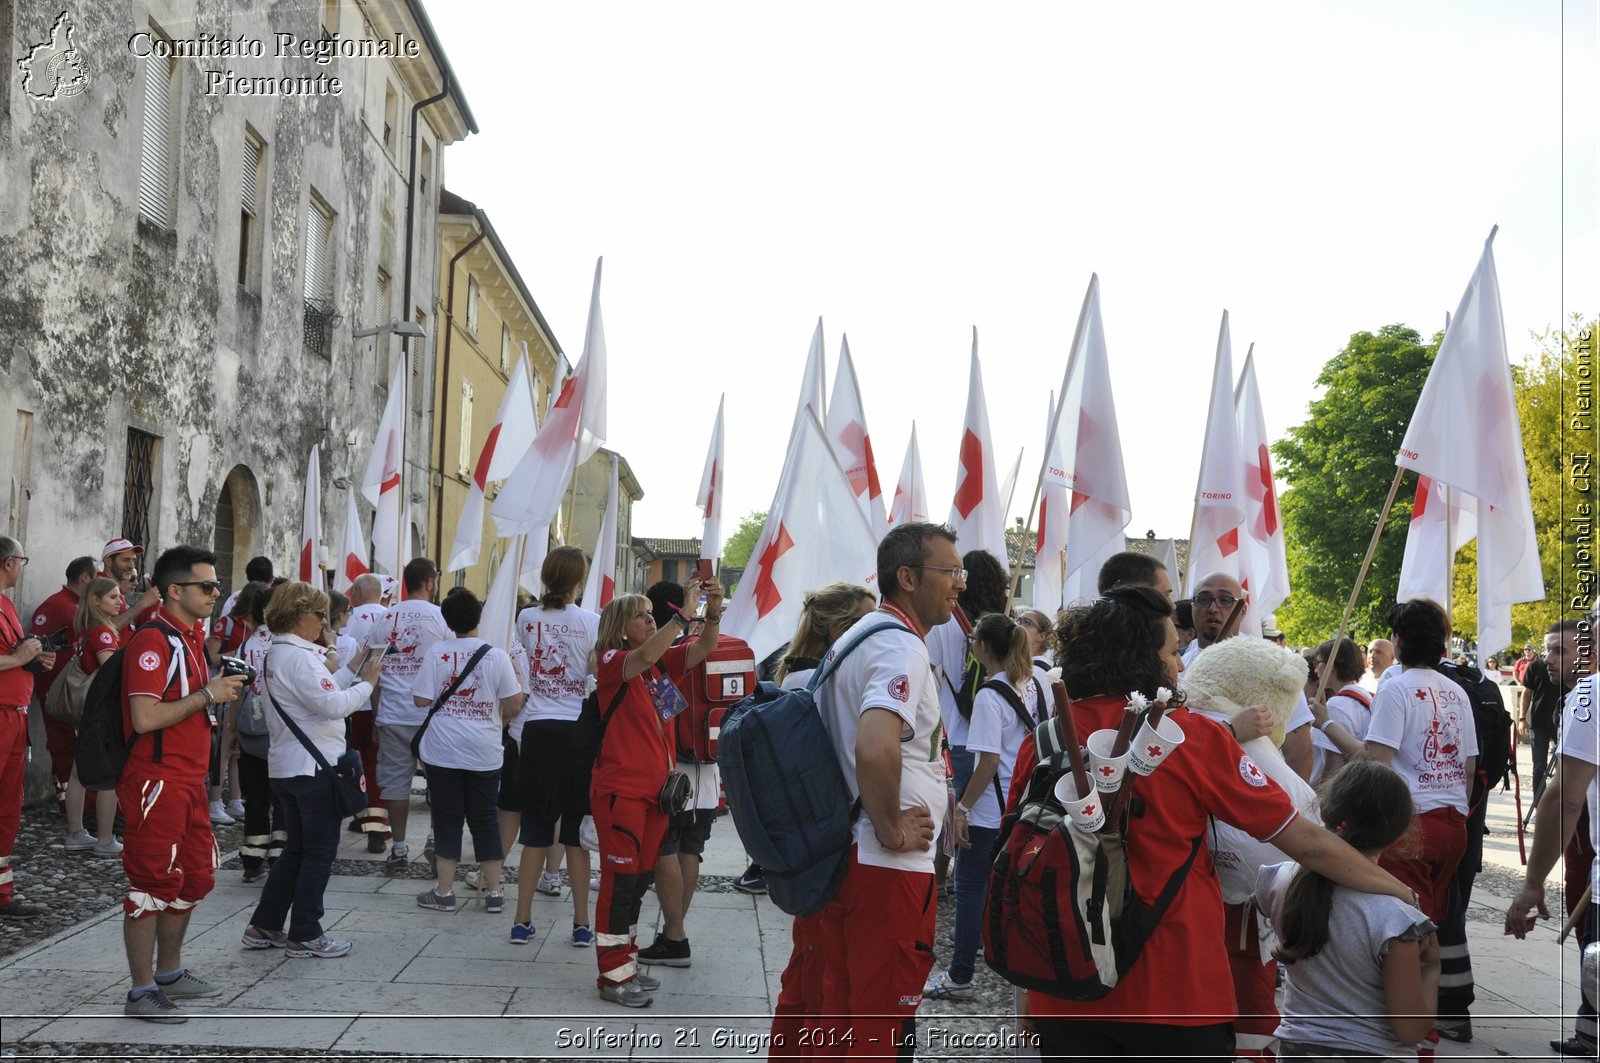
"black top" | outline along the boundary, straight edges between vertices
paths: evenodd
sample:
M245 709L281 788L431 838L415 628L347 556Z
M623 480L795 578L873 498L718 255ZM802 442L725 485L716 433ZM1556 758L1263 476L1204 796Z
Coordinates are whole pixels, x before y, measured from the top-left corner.
M1541 655L1527 666L1524 677L1524 685L1531 693L1531 702L1529 711L1530 725L1533 730L1543 732L1555 732L1557 728L1557 716L1563 703L1562 691L1558 685L1550 679L1545 656Z

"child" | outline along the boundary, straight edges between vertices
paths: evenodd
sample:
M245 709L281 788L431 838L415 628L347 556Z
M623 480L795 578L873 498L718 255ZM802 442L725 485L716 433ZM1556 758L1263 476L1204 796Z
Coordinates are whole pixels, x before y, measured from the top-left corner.
M1434 927L1418 908L1390 897L1351 891L1291 862L1261 868L1256 893L1257 903L1270 917L1281 943L1275 953L1288 974L1279 1028L1279 1058L1339 1058L1376 1054L1385 1058L1415 1059L1417 1046L1434 1026L1440 969ZM1322 798L1322 816L1327 827L1376 864L1385 849L1406 834L1415 814L1408 786L1391 768L1369 760L1348 763L1332 780Z

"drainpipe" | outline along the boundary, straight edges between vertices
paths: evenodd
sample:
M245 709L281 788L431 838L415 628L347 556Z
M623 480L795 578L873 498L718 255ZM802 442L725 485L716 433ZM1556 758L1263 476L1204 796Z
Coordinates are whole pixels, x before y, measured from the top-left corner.
M445 305L445 338L441 374L448 385L451 362L451 353L454 327L453 322L454 292L457 262L486 238L486 226L481 223L477 235L449 260L447 290ZM446 458L447 438L443 430L447 418L449 387L441 387L441 397L437 415L440 428L439 468L441 475L436 513L435 535L436 551L439 555L438 563L441 569L449 560L442 554L447 547L442 543L444 489L443 480Z

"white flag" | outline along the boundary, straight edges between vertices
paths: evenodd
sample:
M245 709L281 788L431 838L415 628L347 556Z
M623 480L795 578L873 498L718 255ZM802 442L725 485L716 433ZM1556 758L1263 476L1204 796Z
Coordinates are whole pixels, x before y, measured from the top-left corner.
M314 443L308 460L304 493L299 565L299 579L320 589L324 587L319 568L322 535L319 448Z
M360 520L354 486L347 488L347 515L339 565L339 573L336 583L337 589L348 596L356 578L370 572L367 563L368 552Z
M790 440L779 487L734 598L724 614L723 631L749 643L759 661L790 639L800 616L805 592L837 580L860 583L876 592L877 534L868 525L844 470L833 453L820 422L812 415L800 419Z
M990 552L1004 569L1009 569L1009 557L1004 532L1004 500L1000 494L978 353L977 331L974 326L965 421L958 452L957 484L948 523L957 536L957 548L964 555L975 548Z
M1242 582L1249 577L1241 550L1244 518L1243 497L1243 467L1240 456L1233 398L1233 380L1228 312L1224 310L1218 340L1205 437L1196 491L1186 588L1186 594L1192 596L1199 581L1218 571ZM1240 631L1260 629L1241 625Z
M514 366L494 420L476 462L445 569L451 572L477 564L482 543L486 490L489 480L503 479L512 472L533 443L537 427L524 343L522 356Z
M1397 601L1429 599L1449 609L1450 605L1455 552L1476 536L1475 500L1459 491L1447 491L1446 486L1426 475L1419 475L1416 493L1408 526L1397 595ZM1453 528L1446 528L1447 508Z
M722 550L722 524L724 493L723 483L725 468L724 445L724 395L720 401L696 503L701 508L703 516L703 532L699 557L712 563L713 569L717 566Z
M517 577L524 541L519 535L507 541L506 548L495 577L484 600L479 628L479 638L510 653L513 652L516 606Z
M913 421L911 434L899 477L888 515L888 527L892 528L901 524L911 522L926 522L929 517L929 510L922 472L915 425Z
M1022 448L1002 481L1000 487L1000 496L1004 502L1002 526L1009 525L1011 509L1023 459L1026 448Z
M1182 581L1177 556L1175 540L1170 538L1162 541L1152 552L1153 556L1161 563L1168 573L1170 582L1174 586L1181 586Z
M575 470L602 446L606 432L606 348L599 297L603 259L596 266L583 352L574 374L566 379L534 441L510 475L489 510L501 536L535 532L539 527L549 525L556 515Z
M842 337L838 368L826 420L829 439L856 493L871 528L887 530L886 516L883 497L857 378L846 338Z
M1067 541L1068 492L1061 477L1045 475L1041 477L1035 544L1035 568L1033 584L1033 607L1053 618L1064 604L1064 553ZM1048 446L1055 424L1055 396L1052 391L1048 401L1045 439ZM1055 464L1058 469L1062 466L1058 457Z
M619 463L616 454L611 454L611 474L605 513L602 519L596 544L587 576L583 600L584 607L597 612L603 609L614 597L616 583L619 482Z
M819 316L809 348L794 420L791 430L791 437L798 430L809 409L820 422L826 424L826 406L823 319Z
M1476 269L1449 324L1395 462L1476 498L1478 554L1478 645L1484 653L1501 650L1511 642L1510 605L1544 598L1544 587L1526 472L1526 464L1506 347L1492 243L1495 233L1491 230Z
M1248 534L1251 557L1249 565L1252 581L1250 608L1259 619L1273 612L1288 598L1290 590L1286 554L1286 542L1278 508L1263 410L1254 370L1252 344L1235 395L1237 426L1243 462L1243 502L1245 510L1244 528Z
M406 403L406 358L395 358L394 373L387 400L362 482L362 493L376 509L372 531L374 566L393 575L398 575L405 561L401 555L401 472L404 459L403 438Z

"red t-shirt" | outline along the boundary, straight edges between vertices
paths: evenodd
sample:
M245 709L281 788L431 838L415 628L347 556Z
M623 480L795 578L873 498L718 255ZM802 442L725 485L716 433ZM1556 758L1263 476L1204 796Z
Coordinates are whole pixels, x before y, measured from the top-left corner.
M687 644L669 648L656 666L627 681L625 694L606 727L592 776L591 793L600 794L655 799L675 764L675 752L667 734L668 725L661 720L646 684L664 673L676 683L684 674ZM598 707L603 720L623 681L623 663L629 651L612 648L601 653L596 670Z
M34 687L34 674L26 668L21 666L0 671L0 708L26 707L29 703ZM0 593L0 655L11 655L18 645L28 637L13 604L8 596Z
M29 633L34 636L41 637L65 630L70 635L81 597L67 586L63 586L60 590L49 596L36 607L30 620ZM35 683L39 699L43 701L55 679L66 666L71 655L67 653L58 653L53 667L36 677Z
M1153 903L1173 872L1187 859L1193 840L1206 837L1211 815L1265 841L1279 833L1297 814L1285 791L1258 769L1223 726L1180 708L1167 715L1184 732L1184 741L1150 777L1138 779L1134 793L1144 804L1143 816L1130 816L1129 853L1133 887L1144 902ZM1090 1002L1071 1001L1033 991L1028 992L1030 1014L1196 1026L1231 1021L1237 1013L1226 948L1221 893L1210 854L1203 845L1172 904L1136 962L1107 998ZM1073 703L1073 720L1080 743L1096 729L1117 727L1127 701L1119 697L1094 697ZM1007 808L1015 807L1037 762L1033 741L1021 745Z
M82 641L80 649L80 667L85 674L93 674L99 666L99 652L114 651L121 647L124 636L132 632L120 632L107 624L96 624L91 627Z
M245 624L239 620L225 616L217 619L211 627L211 636L220 641L219 654L237 656L249 634Z
M135 631L129 639L122 659L124 728L133 734L129 700L135 695L152 696L163 702L177 701L201 688L210 680L205 656L203 625L184 626L162 608L156 611L154 621L158 626ZM130 753L128 769L147 777L183 777L202 782L208 769L212 726L209 712L204 709L162 730L161 760L155 761L154 732L145 733L135 742Z

